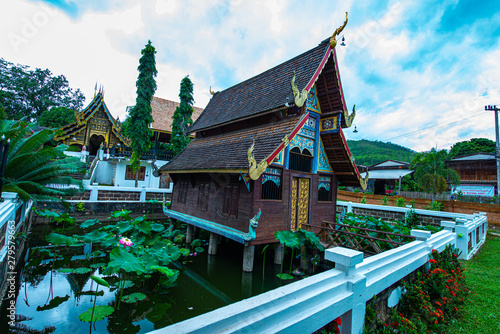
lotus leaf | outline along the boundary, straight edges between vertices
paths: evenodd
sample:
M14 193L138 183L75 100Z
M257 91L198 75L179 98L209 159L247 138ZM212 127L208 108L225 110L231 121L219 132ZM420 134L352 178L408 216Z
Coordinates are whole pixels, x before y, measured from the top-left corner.
M151 269L156 270L163 274L167 275L167 277L170 277L174 275L176 271L177 270L173 270L167 267L161 266L151 266Z
M117 272L121 269L125 270L127 272L135 272L140 275L146 271L144 261L134 255L130 253L122 247L115 247L110 254L110 262L108 263L108 267L111 268Z
M86 273L93 272L93 269L88 268L84 267L80 267L82 268L75 268L73 269L73 273L80 274L84 274Z
M64 245L62 244L69 246L73 245L77 243L77 241L75 238L56 233L50 233L50 234L46 236L46 240L51 243L55 245Z
M283 273L281 274L277 274L276 276L282 280L287 280L295 278L291 275L287 273Z
M110 306L101 305L99 306L94 307L96 308L91 308L79 315L79 320L86 322L92 322L101 320L113 313L114 309L114 308Z
M92 232L85 234L81 236L74 236L85 241L86 242L91 242L95 243L97 242L101 242L110 236L110 233L103 231L97 230L92 231Z
M81 229L82 228L85 228L90 227L96 224L98 224L100 223L98 219L91 219L89 220L88 220L80 224Z
M111 217L116 218L120 218L123 220L129 220L131 219L130 216L129 216L132 211L128 210L121 210L119 211L115 211L111 213Z
M90 267L93 268L100 268L106 266L106 263L94 263L96 264L91 264Z
M54 308L58 306L69 299L71 297L68 295L64 296L66 297L61 297L57 296L50 301L47 305L42 306L38 306L36 310L38 311L42 311L47 310Z
M151 225L152 230L155 232L162 232L165 228L163 224L155 223Z
M129 231L133 229L133 225L128 221L121 221L117 223L116 222L117 232L118 234L122 235Z
M135 302L144 300L146 297L146 295L142 293L136 292L122 297L121 300L122 302L129 303L135 303Z
M285 246L293 249L293 248L297 249L300 248L300 240L293 232L284 230L282 231L277 231L275 234L276 238L280 241L280 243L285 245Z
M140 221L142 222L134 223L134 224L139 231L145 234L149 234L151 232L152 228L152 222L148 221Z
M162 319L166 316L167 312L167 310L171 308L171 304L167 303L164 303L160 304L155 304L152 311L148 313L147 312L146 319L154 323Z

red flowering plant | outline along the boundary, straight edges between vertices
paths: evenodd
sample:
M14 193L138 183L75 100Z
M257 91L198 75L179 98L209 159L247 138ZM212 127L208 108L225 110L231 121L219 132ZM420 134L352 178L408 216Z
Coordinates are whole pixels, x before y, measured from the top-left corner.
M440 333L444 331L449 321L455 318L469 291L465 285L465 276L458 260L458 253L451 247L447 246L441 253L435 250L430 253L430 269L424 269L415 273L402 284L404 293L397 307L391 311L390 318L384 323L377 320L376 333L421 333L425 332Z

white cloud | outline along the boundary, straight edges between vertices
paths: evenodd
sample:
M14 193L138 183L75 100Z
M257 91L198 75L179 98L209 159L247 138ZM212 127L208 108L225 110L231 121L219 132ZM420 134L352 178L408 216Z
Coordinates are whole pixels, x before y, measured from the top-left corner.
M459 31L460 37L439 30L443 15L458 3L443 3L430 9L420 2L407 0L389 3L387 7L377 2L345 1L341 3L311 1L295 2L284 0L263 1L221 0L200 1L156 0L143 2L121 1L74 3L80 9L76 19L41 2L21 1L0 5L0 27L4 33L0 37L1 56L9 61L49 69L56 75L65 74L72 88L81 88L89 101L93 96L95 82L104 86L106 103L114 115L123 119L126 106L135 104L137 69L140 51L150 38L157 50L158 86L156 96L178 101L180 80L187 74L193 80L196 105L204 108L210 98L209 89L222 90L306 51L315 46L342 24L348 10L350 20L344 32L348 47L336 47L346 101L351 111L353 103L357 105L356 124L360 133L345 132L349 138L379 140L394 138L393 142L419 150L427 150L436 145L445 147L471 136L493 138L491 114L476 115L487 104L500 104L500 47L491 50L477 48L477 40L484 25L494 28L497 15L493 12L489 22L475 23Z

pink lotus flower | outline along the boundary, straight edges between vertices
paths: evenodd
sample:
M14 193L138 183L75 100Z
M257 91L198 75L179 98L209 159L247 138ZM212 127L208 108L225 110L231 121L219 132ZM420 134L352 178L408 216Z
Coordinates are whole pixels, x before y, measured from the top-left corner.
M124 245L124 247L128 246L132 246L133 244L133 243L129 238L123 237L122 237L119 242L120 244Z

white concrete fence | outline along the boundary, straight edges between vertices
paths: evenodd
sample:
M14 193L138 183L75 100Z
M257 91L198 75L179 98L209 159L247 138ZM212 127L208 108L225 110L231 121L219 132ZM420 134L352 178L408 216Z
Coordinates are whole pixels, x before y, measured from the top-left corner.
M325 251L325 259L335 263L335 268L312 276L251 298L232 304L184 321L152 332L152 334L183 333L311 333L321 328L338 317L342 319L342 334L362 332L367 301L421 267L428 263L430 253L434 248L440 252L449 244L462 250L461 258L469 259L485 241L487 228L486 214L474 214L467 219L459 215L457 222L447 221L441 222L445 229L432 235L429 231L412 230L412 235L416 237L415 241L391 250L364 259L362 252L340 247L330 248ZM394 306L399 300L401 289L396 289L391 296L389 306Z
M24 241L20 236L20 232L28 233L32 201L26 202L19 199L17 193L2 192L2 202L0 202L0 298L2 298L10 283L8 279L14 277L16 274L15 270L20 256L24 248Z

